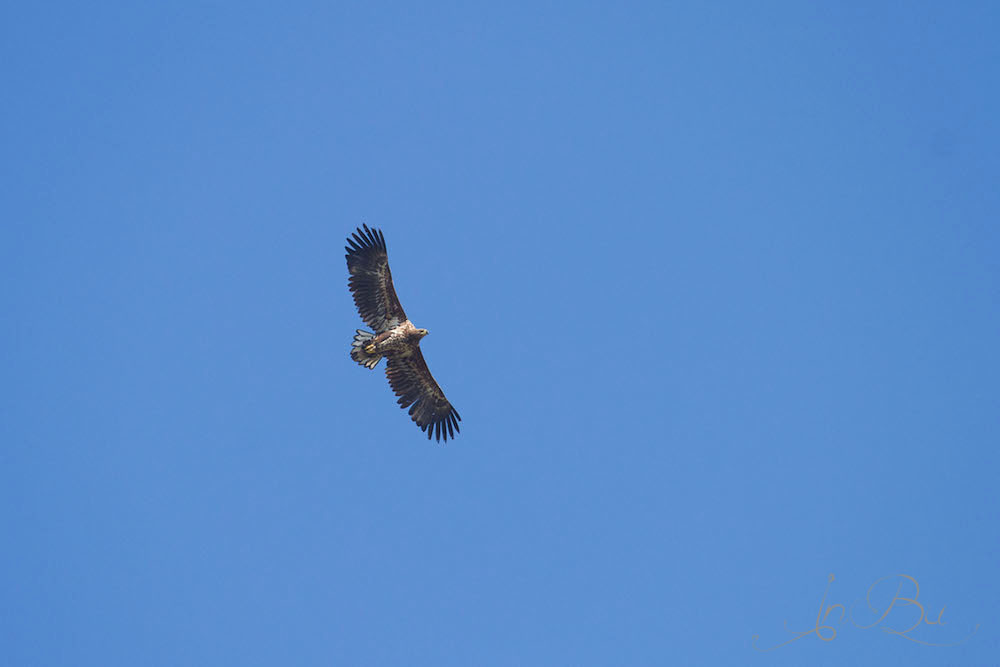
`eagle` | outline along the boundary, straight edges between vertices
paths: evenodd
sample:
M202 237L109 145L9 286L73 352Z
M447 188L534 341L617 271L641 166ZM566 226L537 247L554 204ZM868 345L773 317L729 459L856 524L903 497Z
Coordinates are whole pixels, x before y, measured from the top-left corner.
M349 287L361 318L374 332L357 329L350 353L351 358L361 366L374 369L382 358L386 358L386 376L401 408L407 409L412 419L430 439L445 440L459 432L460 417L430 373L419 346L421 339L428 334L427 329L416 328L407 317L396 295L389 266L385 238L381 231L364 225L347 238L346 259L349 272Z

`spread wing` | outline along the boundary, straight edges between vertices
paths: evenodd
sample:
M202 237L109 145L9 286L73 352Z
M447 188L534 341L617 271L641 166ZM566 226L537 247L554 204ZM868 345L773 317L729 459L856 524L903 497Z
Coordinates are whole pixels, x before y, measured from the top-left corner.
M395 394L400 397L398 403L403 408L410 407L409 412L413 421L425 432L430 440L433 434L439 442L443 436L446 442L449 436L454 438L459 429L458 422L462 420L458 413L446 398L430 372L418 347L410 356L404 357L390 356L387 362L386 375Z
M407 319L395 292L388 263L385 240L380 230L370 228L363 224L363 229L359 228L347 240L349 246L345 246L347 263L350 273L349 288L353 295L356 306L362 318L377 334L382 333L399 325Z

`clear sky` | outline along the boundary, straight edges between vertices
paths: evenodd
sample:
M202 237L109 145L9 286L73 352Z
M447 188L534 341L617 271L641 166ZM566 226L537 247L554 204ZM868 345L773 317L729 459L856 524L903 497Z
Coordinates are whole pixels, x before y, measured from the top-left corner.
M1000 396L1000 5L991 2L453 3L20 3L0 9L0 208L0 662L6 665L995 665L1000 658L1000 503L998 499ZM384 231L399 297L416 326L431 330L421 345L432 372L465 420L455 442L430 444L397 406L383 375L352 364L347 351L359 321L348 292L343 239L363 221Z

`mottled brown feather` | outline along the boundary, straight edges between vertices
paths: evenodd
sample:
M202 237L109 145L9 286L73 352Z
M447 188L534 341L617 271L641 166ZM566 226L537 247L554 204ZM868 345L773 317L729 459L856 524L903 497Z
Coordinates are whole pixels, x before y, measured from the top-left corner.
M384 237L379 230L373 230L364 225L363 229L359 228L347 241L349 245L345 246L347 263L350 274L349 285L357 308L363 320L379 334L397 326L407 319L402 307L395 292L389 267Z
M462 420L458 413L446 398L431 374L419 348L407 357L393 356L387 359L386 375L394 393L399 397L398 404L404 409L408 407L411 418L421 429L427 433L428 439L435 437L440 441L443 437L446 442L449 436L454 438L459 429L458 422Z

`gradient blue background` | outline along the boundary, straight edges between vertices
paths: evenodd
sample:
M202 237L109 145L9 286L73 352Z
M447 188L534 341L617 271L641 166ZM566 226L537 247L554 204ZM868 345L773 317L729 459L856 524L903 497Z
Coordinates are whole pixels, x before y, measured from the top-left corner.
M0 15L2 174L0 388L0 662L6 665L996 665L1000 659L998 472L1000 288L1000 10L995 3L421 3L210 3L155 7L133 4L6 3ZM346 355L358 319L346 287L343 238L362 221L385 230L398 292L411 319L432 332L422 345L431 369L464 418L460 438L446 446L428 443L395 403L382 373L356 367ZM754 650L812 626L830 573L829 603L852 604L879 577L903 572L916 578L932 619L945 604L944 627L921 626L913 637L942 644L974 636L959 647L933 648L843 622L829 643L810 636L767 654ZM914 621L913 606L892 617L897 628Z

